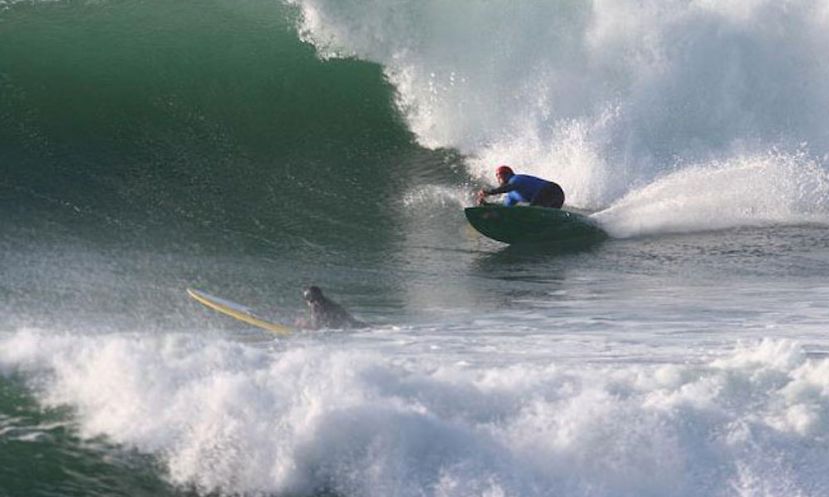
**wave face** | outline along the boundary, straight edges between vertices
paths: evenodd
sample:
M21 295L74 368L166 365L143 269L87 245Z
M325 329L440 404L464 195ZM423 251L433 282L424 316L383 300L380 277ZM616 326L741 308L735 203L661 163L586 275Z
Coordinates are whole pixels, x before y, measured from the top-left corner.
M429 169L417 165L435 155L416 146L393 105L393 92L377 65L358 61L320 61L311 47L295 36L296 8L262 0L169 3L153 0L95 2L67 1L0 3L0 144L0 161L3 165L4 208L16 219L54 220L48 229L68 226L92 236L150 237L155 231L180 234L182 230L213 237L222 230L255 238L334 244L353 239L355 233L376 241L391 216L382 205L411 174L429 175ZM347 202L352 210L329 208Z
M826 153L829 149L829 68L822 57L829 45L829 4L818 1L625 1L475 2L458 5L441 2L382 2L351 0L290 0L301 7L303 33L326 57L353 56L382 63L386 74L399 92L397 102L419 142L429 147L455 147L472 156L471 172L489 177L492 166L504 162L561 181L572 204L597 209L606 207L680 169L718 169L722 177L738 176L748 166L795 184L793 191L771 192L777 204L770 208L757 192L745 192L733 207L731 185L718 182L717 174L702 182L689 177L678 185L682 191L714 190L713 210L726 212L732 226L747 222L738 212L753 211L748 223L763 221L803 221L826 213L827 195ZM661 219L641 231L663 230L668 211L694 210L698 197L674 205L669 197L649 198L650 205L670 203L654 214ZM709 215L706 208L673 230L695 230ZM622 221L608 226L618 233L629 233L629 223ZM779 204L811 205L779 213ZM821 184L816 192L808 185Z

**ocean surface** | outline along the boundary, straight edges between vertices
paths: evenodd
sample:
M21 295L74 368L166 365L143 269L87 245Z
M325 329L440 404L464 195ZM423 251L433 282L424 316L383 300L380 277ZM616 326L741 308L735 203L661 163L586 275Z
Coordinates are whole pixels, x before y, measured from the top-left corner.
M84 496L487 497L826 497L829 493L829 83L829 0L550 0L545 2L400 0L0 0L0 496ZM467 225L462 212L500 164L557 181L567 192L567 206L585 211L611 235L601 243L512 247L481 237ZM301 288L316 284L372 328L301 333L282 339L213 312L186 297L187 286L252 306L266 316L289 322L302 315Z

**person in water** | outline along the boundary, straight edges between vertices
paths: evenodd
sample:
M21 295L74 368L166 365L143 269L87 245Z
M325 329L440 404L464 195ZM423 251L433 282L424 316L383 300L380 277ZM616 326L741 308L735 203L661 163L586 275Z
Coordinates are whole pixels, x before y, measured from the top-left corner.
M340 305L323 295L322 290L316 286L310 286L303 290L303 295L306 305L308 306L310 315L308 319L301 319L296 322L299 328L315 330L325 328L343 329L346 328L363 328L369 325L356 319L352 316Z
M528 203L532 206L539 206L560 209L564 203L565 197L563 190L557 183L533 176L522 174L515 174L510 167L503 165L496 168L496 176L499 183L498 187L491 189L481 189L476 196L478 205L486 205L485 197L490 195L507 194L503 202L505 206L513 206L519 203Z

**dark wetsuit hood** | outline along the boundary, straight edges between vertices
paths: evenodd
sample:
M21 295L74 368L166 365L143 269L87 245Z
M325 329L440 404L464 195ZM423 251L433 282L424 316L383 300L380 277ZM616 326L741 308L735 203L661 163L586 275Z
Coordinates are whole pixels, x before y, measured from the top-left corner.
M367 325L351 316L343 307L324 296L320 288L316 286L309 286L304 290L303 295L304 299L310 310L310 326L315 329L324 328L357 328L366 326Z

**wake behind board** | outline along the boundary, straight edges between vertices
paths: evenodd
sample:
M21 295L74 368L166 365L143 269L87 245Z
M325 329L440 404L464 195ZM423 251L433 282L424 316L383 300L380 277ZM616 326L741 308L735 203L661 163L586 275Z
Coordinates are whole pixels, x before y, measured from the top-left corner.
M293 332L294 329L283 324L270 322L257 316L250 308L225 299L219 298L198 290L187 288L188 295L200 303L214 310L246 323L272 332L281 335L287 335Z
M526 243L589 241L600 240L608 236L592 219L568 210L531 206L518 206L510 207L499 205L484 205L486 206L470 207L464 209L468 221L477 231L487 237L507 244Z

